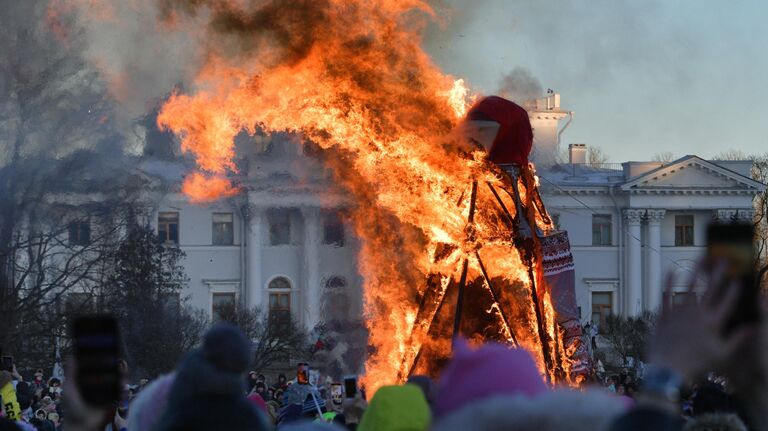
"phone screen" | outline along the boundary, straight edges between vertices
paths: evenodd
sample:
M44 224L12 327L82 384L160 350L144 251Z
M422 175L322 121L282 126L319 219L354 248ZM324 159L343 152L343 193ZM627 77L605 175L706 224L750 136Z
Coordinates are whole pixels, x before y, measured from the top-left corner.
M357 394L357 378L354 376L349 376L344 378L344 391L347 398L354 398Z
M731 282L736 282L740 290L739 297L736 308L727 325L727 330L729 331L743 324L756 322L760 319L759 300L759 289L755 269L756 259L753 241L754 237L754 229L751 224L741 223L734 223L730 224L716 224L710 225L707 232L708 246L708 256L711 262L722 261L726 262L726 277Z
M119 356L119 337L117 324L114 318L110 316L82 316L74 321L72 332L74 343L77 368L75 377L83 399L89 404L95 406L112 406L120 397L120 374L118 362Z
M300 384L305 385L309 384L309 365L306 363L299 363L297 370L297 383Z
M343 399L343 387L341 383L331 383L331 399L334 405L338 406L342 405Z

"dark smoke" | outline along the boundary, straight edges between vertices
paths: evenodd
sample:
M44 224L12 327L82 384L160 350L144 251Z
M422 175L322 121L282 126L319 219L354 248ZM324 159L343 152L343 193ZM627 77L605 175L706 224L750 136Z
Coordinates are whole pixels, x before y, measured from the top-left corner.
M501 78L500 87L497 91L498 95L520 104L528 100L534 99L542 96L543 92L542 86L540 82L527 68L517 67Z
M180 15L196 16L204 10L210 13L208 28L212 34L222 38L217 48L223 47L224 53L231 55L247 54L259 49L268 52L272 59L271 63L277 65L291 65L305 58L314 45L318 35L324 30L323 24L328 22L327 10L329 5L328 0L301 0L291 1L277 0L260 2L259 6L246 10L236 9L217 0L161 0L160 5L161 17L169 22L179 19Z

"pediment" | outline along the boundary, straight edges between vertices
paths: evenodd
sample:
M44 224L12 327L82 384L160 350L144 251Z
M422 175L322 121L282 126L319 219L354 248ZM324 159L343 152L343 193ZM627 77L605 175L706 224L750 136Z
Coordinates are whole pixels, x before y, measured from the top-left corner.
M710 190L744 192L759 192L765 190L765 185L725 168L695 156L687 156L674 162L631 179L621 186L621 190L630 191L677 190Z

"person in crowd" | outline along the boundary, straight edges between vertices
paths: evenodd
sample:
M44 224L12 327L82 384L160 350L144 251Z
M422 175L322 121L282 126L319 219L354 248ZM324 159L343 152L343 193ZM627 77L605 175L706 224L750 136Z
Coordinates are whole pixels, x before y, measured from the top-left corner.
M264 402L271 400L267 392L266 386L264 382L257 382L251 392L251 394L258 394Z
M377 431L381 430L402 431L414 431L425 430L429 427L431 420L431 412L421 388L413 384L407 384L400 386L385 386L378 389L364 413L356 430L361 431Z
M202 346L192 351L182 362L178 368L171 389L171 396L158 424L154 427L154 431L191 430L247 430L256 431L269 429L266 420L256 407L243 396L244 391L243 376L250 359L250 343L240 330L230 325L218 324L208 331L204 338Z
M539 431L558 430L605 430L613 420L627 409L623 401L607 392L586 390L582 392L564 388L555 390L551 389L545 384L533 359L527 351L490 343L473 350L464 342L459 339L454 347L454 355L439 379L434 409L435 421L432 429L442 431L460 431L473 430L486 431L507 429Z
M427 402L431 407L434 401L435 385L434 381L428 376L424 375L416 375L408 377L407 383L413 384L419 387L422 391Z
M268 415L268 412L265 400L256 392L251 392L247 397L248 401L250 401L253 405L257 407L259 411L265 415L265 419Z
M35 390L44 388L46 385L44 381L44 375L43 370L39 368L39 369L36 370L34 374L34 378L32 384L33 391Z
M688 292L694 292L697 277L706 279L706 290L699 305L692 302L673 309L666 302L656 325L656 331L650 342L650 364L645 372L644 386L638 395L637 407L616 420L611 430L680 430L685 425L680 413L680 388L684 383L703 379L710 370L725 375L735 389L745 413L742 419L749 421L749 430L768 431L768 339L768 329L765 316L761 316L757 321L730 328L729 323L737 309L740 292L739 285L728 279L724 262L706 267L701 263L688 282ZM722 393L708 399L707 404L723 404ZM692 413L695 417L700 414L695 399L703 389L699 388L694 398ZM665 285L668 293L675 284L671 277Z
M273 387L276 391L278 390L282 390L284 391L287 387L287 379L285 374L281 373L278 375L278 379L277 382Z
M17 399L16 391L14 385L14 374L19 374L15 371L12 373L8 371L0 371L0 395L4 408L4 416L12 420L17 421L22 419L21 408Z
M175 373L169 373L161 376L149 383L145 383L143 388L132 402L129 409L127 418L128 424L128 431L135 431L152 430L158 422L165 409L170 395L170 391L175 377Z
M274 400L266 402L266 406L269 423L275 425L277 421L280 409L280 404Z
M692 419L685 424L682 431L748 431L748 429L740 417L735 414L730 413L728 414L719 413L717 414L705 414Z
M252 370L248 372L248 374L246 388L246 392L250 394L257 382L256 379L257 375L256 371Z

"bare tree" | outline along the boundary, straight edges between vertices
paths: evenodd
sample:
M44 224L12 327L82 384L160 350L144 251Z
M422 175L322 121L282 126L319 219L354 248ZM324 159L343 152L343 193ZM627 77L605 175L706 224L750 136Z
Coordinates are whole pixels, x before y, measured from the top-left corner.
M763 192L756 195L753 200L753 206L755 211L755 215L753 221L756 235L755 244L757 255L757 269L763 290L768 291L768 250L768 192ZM768 153L761 155L748 155L741 151L732 149L719 153L714 156L714 160L750 160L753 162L751 172L751 178L764 184L768 183Z
M297 324L290 314L282 315L270 315L265 313L259 308L248 309L241 304L232 303L217 309L218 317L221 321L229 323L240 328L253 343L253 356L252 369L257 370L262 370L275 363L281 362L286 363L291 359L302 359L307 356L309 352L308 337L306 331Z
M655 316L650 313L646 313L637 317L626 317L614 315L608 316L601 328L602 334L602 338L606 341L611 352L621 357L623 364L627 364L628 358L632 357L636 360L645 360L646 348L649 336L653 328L655 320Z
M657 153L652 157L652 161L660 162L665 164L670 162L674 160L674 154L670 151L665 151Z
M587 161L589 165L602 165L608 162L608 156L600 147L590 146L587 152Z
M49 351L47 358L30 358L49 363L25 364L31 367L47 365L53 360L53 341L62 324L62 301L70 291L89 293L98 284L109 248L114 246L123 222L120 215L143 185L139 177L131 175L121 156L121 139L115 134L111 119L111 102L96 71L88 67L80 55L84 46L77 33L73 31L66 40L59 40L45 25L47 1L30 0L18 2L3 2L0 18L0 46L4 47L0 67L0 342L8 352L23 358L33 345L38 352Z
M152 228L141 226L132 226L114 254L113 268L102 292L101 300L103 309L115 315L119 321L127 360L137 377L153 377L172 370L182 356L197 343L208 321L202 310L195 311L189 307L183 294L188 281L180 261L185 255L178 247L161 244Z

